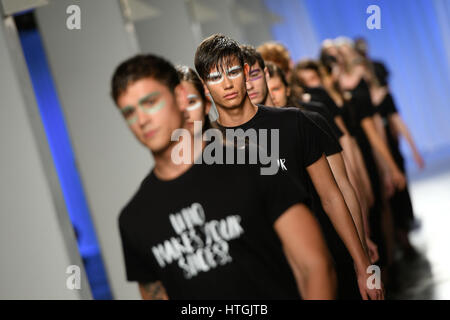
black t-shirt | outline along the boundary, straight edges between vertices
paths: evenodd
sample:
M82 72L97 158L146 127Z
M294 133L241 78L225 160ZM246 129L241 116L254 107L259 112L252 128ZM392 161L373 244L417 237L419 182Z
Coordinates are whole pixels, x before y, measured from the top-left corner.
M368 117L372 117L376 111L376 110L371 101L370 92L366 82L362 78L357 86L351 91L351 99L345 102L342 111L342 117L349 131L357 140L363 153L371 148L366 135L361 125L362 120Z
M122 211L119 218L119 225L128 281L144 282L162 281L170 299L296 299L300 298L294 277L282 249L282 244L273 227L275 221L292 205L307 200L306 192L284 172L279 172L275 175L260 175L259 167L255 165L218 165L196 164L178 178L168 181L162 181L152 172L145 178L137 192Z
M309 120L310 120L326 134L321 136L323 140L321 143L324 148L324 152L326 156L330 156L341 152L342 148L338 140L337 132L332 128L330 124L331 122L326 120L314 107L310 109L309 108L301 110ZM336 127L336 129L340 132L342 137L342 132Z
M342 148L339 143L338 139L343 136L343 132L339 129L331 116L330 112L326 109L323 103L319 102L300 102L300 108L303 113L317 126L325 133L324 140L322 143L325 148L325 152L326 156L332 155L342 151Z
M304 89L305 93L309 93L311 97L311 101L314 101L323 103L331 115L333 119L340 114L340 109L329 95L326 90L321 87L308 87Z
M277 108L258 105L258 110L254 117L247 122L232 129L240 128L244 130L252 128L257 130L262 129L279 129L279 152L280 162L285 164L279 168L286 171L295 179L299 179L300 183L306 188L308 193L311 197L312 204L312 208L320 224L331 253L336 263L350 265L352 264L352 259L324 210L321 203L320 198L317 193L306 169L317 161L325 153L327 148L322 144L330 137L325 137L325 133L298 108Z
M373 66L375 75L379 83L379 85L383 86L387 86L388 84L389 71L383 63L379 61L372 61Z
M343 136L343 133L336 124L334 120L334 118L329 111L322 102L314 101L310 101L312 102L300 102L299 104L301 109L304 110L312 111L318 113L327 123L327 133L329 129L331 129L330 133L337 139L338 139ZM322 126L321 129L323 129Z
M383 100L377 108L378 113L384 118L388 118L391 114L397 113L398 111L395 105L392 95L389 92L384 98Z

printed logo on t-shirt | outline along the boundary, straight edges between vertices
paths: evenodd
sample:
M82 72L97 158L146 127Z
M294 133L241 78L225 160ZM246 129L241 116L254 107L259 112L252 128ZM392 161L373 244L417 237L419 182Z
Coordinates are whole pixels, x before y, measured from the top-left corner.
M177 235L166 240L159 244L152 247L152 252L160 267L164 268L171 263L176 262L179 268L183 269L183 274L186 279L190 279L195 276L200 272L207 272L213 269L226 264L232 262L232 258L229 252L229 241L240 237L245 232L240 224L242 218L238 215L230 215L222 219L206 221L204 209L200 203L194 203L193 204L177 213L169 215L169 219L172 226Z
M282 170L286 171L288 170L285 164L286 160L287 159L279 159L277 160L278 166L279 168L280 166Z

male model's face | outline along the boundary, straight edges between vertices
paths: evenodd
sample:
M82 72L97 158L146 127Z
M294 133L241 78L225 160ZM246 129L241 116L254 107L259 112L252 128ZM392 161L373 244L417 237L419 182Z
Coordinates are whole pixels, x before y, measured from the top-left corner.
M173 131L178 128L183 127L186 116L184 112L183 96L184 92L180 85L176 87L175 93L171 92L169 88L160 82L152 78L143 78L129 85L124 93L119 96L117 103L119 108L127 122L131 130L138 140L155 154L162 152L172 143L170 138Z
M246 64L242 67L237 57L231 57L229 63L221 68L215 67L211 68L210 72L205 81L206 86L205 91L210 93L217 107L225 109L232 109L241 107L247 93L246 89L245 80L248 76L248 65Z
M250 67L249 76L246 83L247 90L249 97L254 104L264 104L267 97L268 91L266 80L266 71L268 70L263 70L258 61Z
M202 97L200 93L192 83L188 81L182 81L181 83L184 88L187 95L188 105L186 109L188 116L186 123L186 127L190 130L193 135L194 133L194 121L200 121L205 122L205 115L209 112L210 104L208 101L203 101Z
M313 88L321 86L321 80L319 76L315 70L311 69L303 69L297 71L297 75L302 81L305 85L307 87Z
M271 77L268 81L268 85L271 96L274 103L276 107L282 107L286 106L287 102L287 98L289 94L289 88L286 87L280 78L280 77L276 76L275 77Z

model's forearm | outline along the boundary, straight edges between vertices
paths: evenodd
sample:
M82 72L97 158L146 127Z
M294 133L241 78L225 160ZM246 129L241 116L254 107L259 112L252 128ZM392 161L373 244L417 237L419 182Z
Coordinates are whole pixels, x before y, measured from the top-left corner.
M396 164L386 144L380 136L375 128L374 121L370 118L365 118L362 122L362 126L372 147L380 154L388 166L390 170L395 171L400 171Z
M394 113L389 119L390 123L392 123L396 132L398 132L405 138L414 154L418 154L419 152L414 140L410 131L406 125L403 121L398 113Z
M328 199L322 202L323 207L338 234L344 243L350 254L351 255L356 266L360 270L365 270L369 264L369 259L365 251L359 238L357 229L350 213L341 194L338 189L333 196L328 197Z
M368 258L360 241L357 230L342 194L338 187L328 162L326 158L323 156L307 168L309 175L320 198L323 208L333 224L335 229L343 241L357 266L364 268L366 263L368 262Z
M357 174L361 181L366 198L368 206L369 208L373 204L374 198L373 190L365 163L358 145L352 137L351 141L353 146L352 149L356 165L355 166Z
M157 282L145 283L139 283L139 289L141 296L143 300L169 300L168 296L164 287L160 281L155 281Z
M365 242L365 234L363 220L361 210L361 206L357 197L356 193L349 180L349 175L351 175L352 168L350 167L350 170L346 170L346 166L344 158L339 153L334 155L327 157L334 176L336 180L338 186L344 198L346 204L349 210L358 233L361 242L365 250L367 249ZM346 165L350 166L350 164Z
M316 264L313 268L314 268L314 272L305 271L306 276L304 277L302 297L306 300L330 300L336 298L336 289L337 285L336 274L334 269L330 263L324 261L320 264Z

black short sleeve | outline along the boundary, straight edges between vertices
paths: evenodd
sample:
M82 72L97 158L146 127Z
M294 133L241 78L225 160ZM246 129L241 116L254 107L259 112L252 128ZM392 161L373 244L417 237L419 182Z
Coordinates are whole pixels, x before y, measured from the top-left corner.
M269 220L272 224L287 210L292 206L298 203L302 203L309 206L310 204L310 199L300 181L291 177L285 171L279 170L277 174L273 175L260 175L260 184L263 188L262 195L265 202L266 214Z
M395 105L395 103L391 94L388 93L386 97L386 111L387 115L390 115L394 113L397 113L398 111Z
M354 106L355 111L358 122L361 122L364 118L373 116L376 111L372 103L369 89L366 82L363 80L361 80L357 87L352 91L352 103Z
M333 119L337 116L340 115L341 111L334 101L327 92L326 90L320 87L316 87L318 88L308 88L304 91L312 96L311 97L311 101L316 101L322 103L330 114Z
M331 114L333 118L341 114L341 110L336 104L332 98L325 92L324 94L324 98L323 102Z
M302 166L306 168L317 161L324 153L322 142L322 131L310 120L300 111L296 113L298 118L300 148L302 148L303 157L303 161Z
M302 110L311 111L320 115L323 119L319 119L319 123L315 123L323 130L322 123L326 122L325 126L326 128L325 130L338 139L343 136L343 133L335 123L334 118L335 118L322 102L315 102L305 103L301 103Z
M139 250L132 240L131 236L126 232L126 228L125 224L124 219L119 218L119 228L122 245L122 248L125 262L126 274L128 281L135 281L145 283L149 282L153 282L159 280L148 263L145 263L143 257L139 254Z
M328 156L341 152L342 148L339 143L337 139L336 134L333 130L328 121L320 114L316 112L312 111L304 111L305 115L318 127L321 129L322 133L320 136L320 139L325 155Z
M387 86L388 82L389 71L382 62L377 61L373 61L373 66L375 75L378 81L380 86Z

